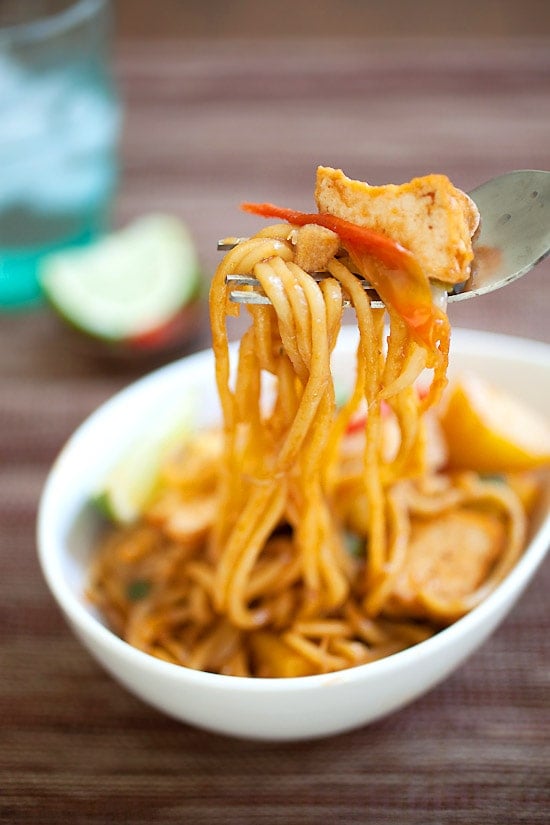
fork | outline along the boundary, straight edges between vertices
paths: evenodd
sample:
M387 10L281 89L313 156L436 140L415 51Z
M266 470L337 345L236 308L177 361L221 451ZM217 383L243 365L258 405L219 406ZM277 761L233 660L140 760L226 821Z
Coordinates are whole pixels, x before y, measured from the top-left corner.
M469 193L480 213L481 223L473 242L474 258L471 277L465 282L455 285L448 294L448 301L458 301L494 291L520 278L532 269L550 253L550 172L538 170L516 170L494 178L481 185ZM269 304L269 299L262 290L258 280L249 275L233 274L227 276L226 281L232 288L230 298L233 302L245 304ZM382 301L368 282L358 276L359 281L370 297L372 307L383 308ZM218 242L218 251L230 250L247 238L228 238ZM317 282L330 275L325 272L310 273ZM350 301L344 300L345 307ZM254 288L244 290L244 286Z

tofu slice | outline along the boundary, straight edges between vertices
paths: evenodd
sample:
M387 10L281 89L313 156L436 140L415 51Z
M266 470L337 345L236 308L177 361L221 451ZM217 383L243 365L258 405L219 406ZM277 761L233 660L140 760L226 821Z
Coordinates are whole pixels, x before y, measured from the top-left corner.
M348 178L342 171L328 167L318 167L315 196L319 212L328 213L356 224L367 227L396 241L413 253L430 279L452 284L464 282L469 278L473 256L471 240L479 225L479 213L474 203L465 193L454 187L446 176L435 174L419 177L400 185L373 186Z

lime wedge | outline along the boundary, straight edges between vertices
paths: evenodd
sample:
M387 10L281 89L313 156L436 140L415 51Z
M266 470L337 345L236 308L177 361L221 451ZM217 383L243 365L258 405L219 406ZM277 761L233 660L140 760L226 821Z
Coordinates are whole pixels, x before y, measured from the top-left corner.
M63 318L76 327L92 336L112 341L123 341L144 334L163 325L196 296L200 281L197 257L191 236L180 220L167 215L151 215L140 219L122 230L107 236L91 246L57 253L46 258L40 272L41 284L46 297Z
M195 405L192 398L188 398L182 408L172 410L145 433L126 451L112 468L92 496L92 502L100 512L110 520L120 524L131 524L137 520L150 500L156 488L160 469L170 452L190 437L196 428L195 417Z

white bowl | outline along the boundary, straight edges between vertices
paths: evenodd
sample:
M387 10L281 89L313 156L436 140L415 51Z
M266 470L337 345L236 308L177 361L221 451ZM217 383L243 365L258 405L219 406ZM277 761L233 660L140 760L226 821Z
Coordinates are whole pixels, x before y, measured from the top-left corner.
M252 679L204 673L167 663L131 647L110 631L82 595L100 521L89 504L90 492L121 453L147 429L147 422L180 395L195 394L207 426L218 419L218 405L213 378L213 356L209 350L172 364L135 383L102 406L75 433L64 448L51 471L43 493L38 520L39 555L45 578L74 632L93 655L119 682L151 705L180 720L216 732L243 737L272 740L295 740L330 735L361 726L406 705L436 685L482 644L512 607L543 559L550 540L550 490L537 516L530 544L510 575L482 604L452 626L419 645L379 661L332 674L286 679ZM550 346L527 340L465 330L453 331L451 372L464 368L473 369L550 416ZM344 378L349 372L356 339L355 328L344 327L334 361L336 374Z

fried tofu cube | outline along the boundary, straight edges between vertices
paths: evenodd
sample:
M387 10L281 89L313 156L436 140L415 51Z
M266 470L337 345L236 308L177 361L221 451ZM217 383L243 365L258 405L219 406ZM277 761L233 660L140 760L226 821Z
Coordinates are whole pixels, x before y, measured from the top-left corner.
M471 239L479 224L479 214L476 206L466 194L455 188L445 175L431 174L400 185L393 184L374 186L348 178L342 171L327 167L318 167L315 197L318 209L361 226L367 227L396 241L412 253L430 279L452 284L464 282L469 278L473 256Z
M405 561L385 610L390 615L453 621L459 615L444 617L438 613L432 614L426 603L418 594L422 593L444 602L464 598L476 590L485 580L503 550L505 539L505 526L497 515L487 512L464 509L445 513L430 519L419 519L414 523Z
M312 224L308 224L298 229L295 235L295 263L307 272L321 272L325 270L330 259L337 254L340 244L340 240L337 234L326 228Z

